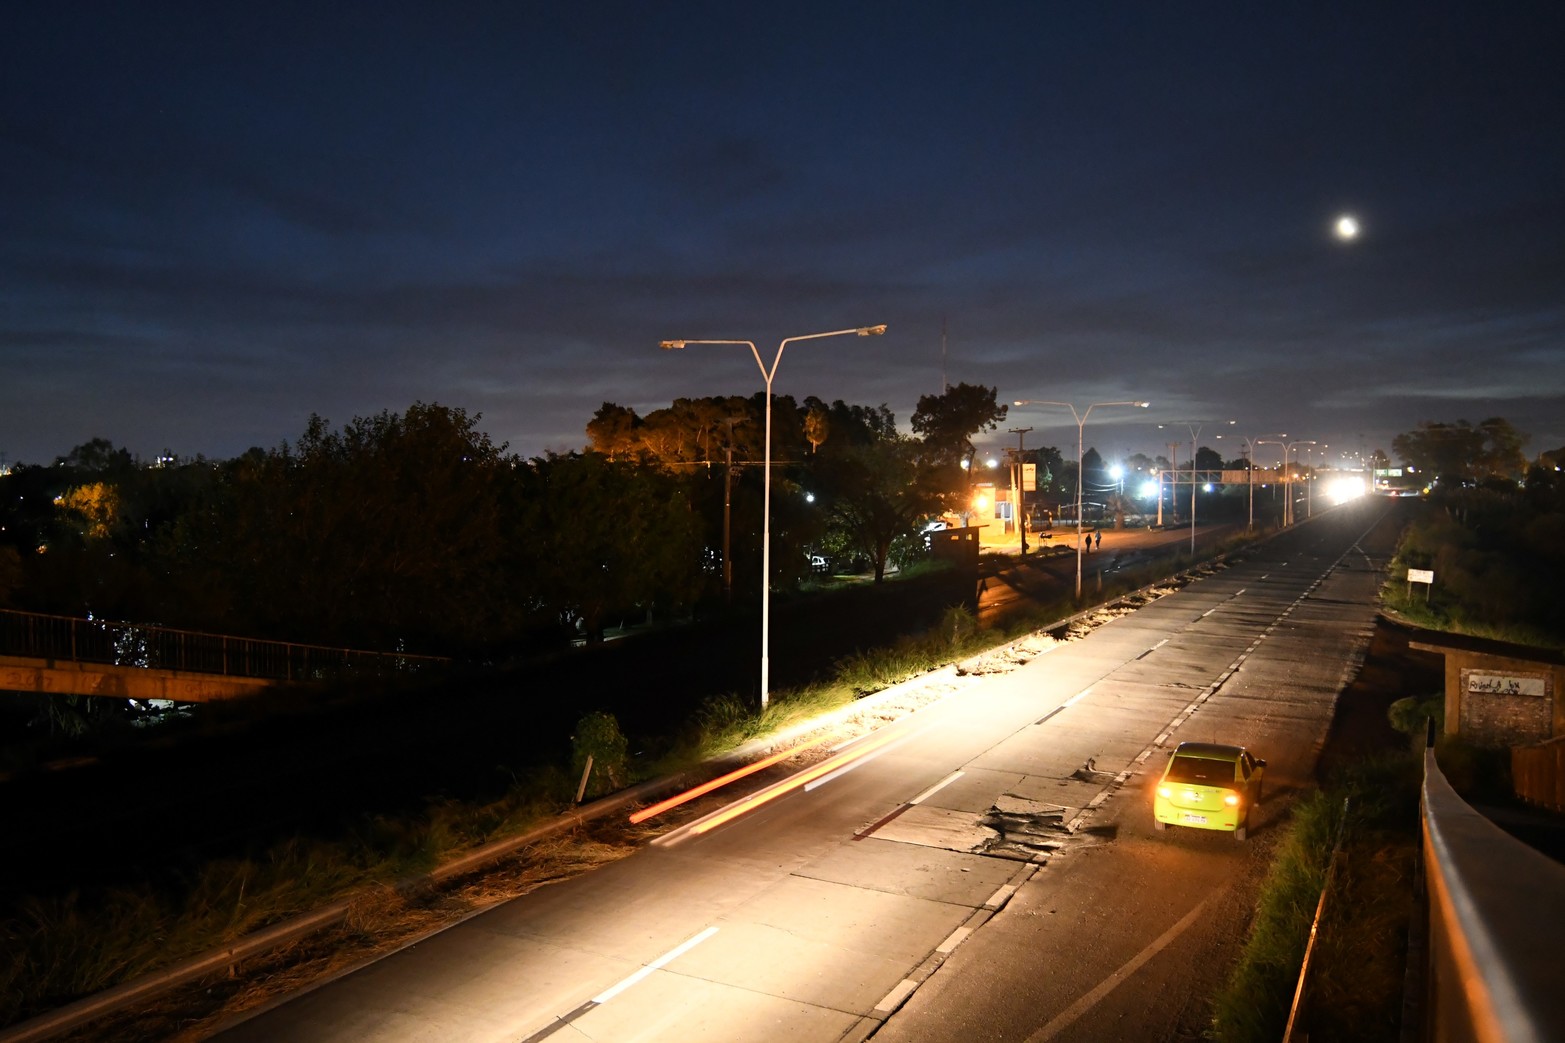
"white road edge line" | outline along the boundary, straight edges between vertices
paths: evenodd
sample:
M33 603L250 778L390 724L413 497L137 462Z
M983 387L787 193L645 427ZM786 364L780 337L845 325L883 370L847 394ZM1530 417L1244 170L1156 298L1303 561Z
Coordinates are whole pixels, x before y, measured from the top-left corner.
M1017 889L1017 884L1004 884L983 904L985 909L998 909L1006 902Z
M907 736L862 756L827 774L804 785L803 792L811 792L816 788L843 776L861 766L896 748L906 742L912 736Z
M708 928L666 953L592 999L591 1002L601 1005L685 953L706 940L719 931L714 925Z
M917 805L941 790L965 774L963 770L957 770L921 793L908 802L911 805Z
M956 929L937 947L936 952L944 954L949 954L967 938L973 932L972 928L964 926Z
M918 982L905 978L888 993L874 1009L875 1013L890 1015L918 987Z

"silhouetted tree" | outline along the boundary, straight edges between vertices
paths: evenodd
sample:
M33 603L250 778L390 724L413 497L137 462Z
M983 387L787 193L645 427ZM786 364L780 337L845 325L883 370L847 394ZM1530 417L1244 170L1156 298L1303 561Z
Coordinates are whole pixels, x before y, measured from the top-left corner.
M531 546L526 588L536 608L578 628L590 642L602 641L605 622L617 613L644 612L659 604L673 610L689 604L700 585L700 528L679 478L652 468L612 461L598 453L538 457L521 470L521 502Z

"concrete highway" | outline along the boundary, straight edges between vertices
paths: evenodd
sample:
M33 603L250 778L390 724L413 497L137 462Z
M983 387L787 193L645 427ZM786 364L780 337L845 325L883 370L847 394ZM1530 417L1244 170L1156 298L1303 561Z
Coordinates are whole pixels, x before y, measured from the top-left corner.
M1291 791L1307 784L1339 691L1355 671L1373 625L1374 597L1391 544L1379 529L1389 503L1371 499L1319 516L1176 592L999 674L932 675L943 699L844 748L768 802L685 822L630 858L494 908L227 1029L221 1040L719 1041L1185 1039L1242 928L1254 879ZM1184 739L1245 743L1268 761L1266 795L1248 843L1199 831L1152 832L1147 788L1168 747Z

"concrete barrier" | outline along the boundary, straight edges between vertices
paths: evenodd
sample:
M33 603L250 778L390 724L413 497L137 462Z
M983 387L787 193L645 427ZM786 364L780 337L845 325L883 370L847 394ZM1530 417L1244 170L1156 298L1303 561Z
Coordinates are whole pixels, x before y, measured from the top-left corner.
M1428 965L1424 1038L1442 1043L1544 1043L1565 1039L1565 988L1561 987L1558 953L1565 922L1565 867L1508 835L1460 798L1440 772L1432 749L1426 750L1422 808L1423 855L1429 908Z

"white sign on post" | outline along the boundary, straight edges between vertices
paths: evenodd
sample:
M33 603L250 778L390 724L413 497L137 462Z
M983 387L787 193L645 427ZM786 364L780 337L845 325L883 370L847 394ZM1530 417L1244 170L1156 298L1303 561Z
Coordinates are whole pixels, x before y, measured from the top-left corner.
M1408 597L1411 598L1411 587L1413 583L1422 583L1426 585L1426 602L1427 604L1434 577L1433 570L1414 569L1409 568L1407 573L1408 589Z

